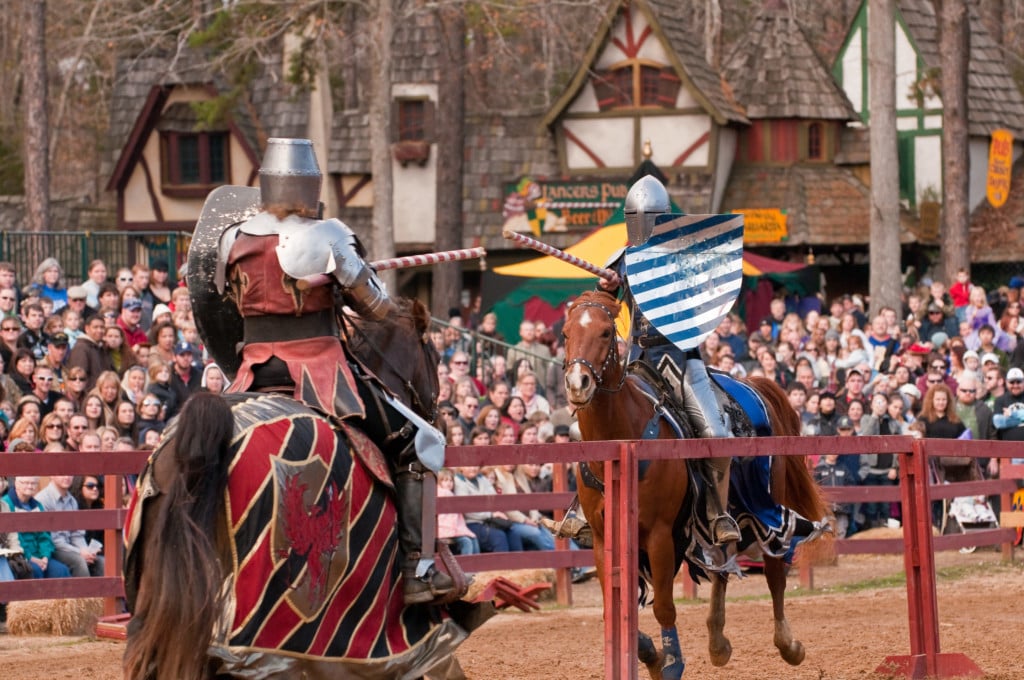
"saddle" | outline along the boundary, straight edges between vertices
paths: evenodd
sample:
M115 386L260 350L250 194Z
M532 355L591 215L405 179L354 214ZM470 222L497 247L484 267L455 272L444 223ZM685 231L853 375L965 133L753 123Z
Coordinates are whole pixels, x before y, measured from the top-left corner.
M729 417L733 435L737 437L770 436L772 432L766 407L757 392L750 386L721 371L709 369L716 396L722 409ZM682 405L670 383L650 363L637 359L627 366L628 375L635 380L639 386L671 415L670 421L681 438L690 438L694 436ZM644 438L657 438L656 420L653 427L645 428ZM656 407L656 419L660 415Z

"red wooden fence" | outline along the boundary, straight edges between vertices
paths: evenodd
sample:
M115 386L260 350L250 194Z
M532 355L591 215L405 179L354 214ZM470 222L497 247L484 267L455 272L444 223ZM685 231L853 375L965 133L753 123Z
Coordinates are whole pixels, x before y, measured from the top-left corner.
M948 455L1006 458L1024 456L1019 443L924 440L889 436L885 437L777 438L715 440L568 443L551 445L450 447L445 461L451 467L525 462L556 463L556 493L437 499L437 512L565 508L573 496L565 491L560 464L578 461L604 462L606 483L605 527L606 676L616 678L636 678L636 507L637 461L641 459L837 453L896 453L901 455L899 488L860 487L826 491L827 495L850 501L902 500L904 517L904 538L875 541L838 541L838 552L904 552L911 634L910 655L888 657L881 670L910 677L947 677L973 666L963 655L940 653L933 550L1002 543L1006 559L1012 559L1012 529L1003 528L932 538L930 500L966 495L1002 493L1006 510L1017 478L1024 477L1024 466L1004 466L1001 480L932 486L928 482L928 456ZM105 530L106 574L98 578L45 579L0 583L0 601L105 596L107 615L115 613L117 598L122 596L120 533L125 517L119 492L122 475L138 473L147 457L146 452L116 452L108 453L56 453L0 454L0 475L105 474L105 510L43 513L5 513L0 515L5 531L31 531L76 528ZM566 569L594 563L590 551L568 551L563 540L557 551L475 555L458 558L467 571L535 567L560 567L560 592L569 593ZM811 586L810 570L805 578Z

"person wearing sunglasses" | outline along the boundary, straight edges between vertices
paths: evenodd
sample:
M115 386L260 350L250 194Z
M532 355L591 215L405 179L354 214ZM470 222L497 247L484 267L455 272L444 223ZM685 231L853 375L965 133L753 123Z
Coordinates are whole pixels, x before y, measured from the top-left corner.
M1001 396L997 397L993 405L993 423L996 430L996 438L1003 441L1024 441L1024 371L1018 367L1013 367L1007 372L1005 380L1006 390ZM1024 462L1024 459L1012 459L1016 462Z
M0 288L0 319L4 320L9 319L18 320L17 307L18 298L17 291L13 288Z
M53 370L49 367L40 363L35 366L32 376L33 386L32 395L39 399L41 415L45 417L52 412L54 407L58 400L64 398L62 393L53 389L56 380Z
M84 510L103 509L103 496L104 486L101 478L94 475L75 476L69 492L77 499L79 509ZM104 531L99 529L86 530L85 539L88 545L96 545L93 541L101 545L104 539Z

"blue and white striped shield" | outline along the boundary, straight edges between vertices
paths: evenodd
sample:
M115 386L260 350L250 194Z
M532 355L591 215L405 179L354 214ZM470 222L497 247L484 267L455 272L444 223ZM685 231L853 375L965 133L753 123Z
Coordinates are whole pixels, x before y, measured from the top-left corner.
M741 287L742 273L743 214L712 214L708 215L666 215L658 221L650 238L642 245L627 248L625 257L627 282L640 313L663 335L681 350L694 349L714 330L731 308Z

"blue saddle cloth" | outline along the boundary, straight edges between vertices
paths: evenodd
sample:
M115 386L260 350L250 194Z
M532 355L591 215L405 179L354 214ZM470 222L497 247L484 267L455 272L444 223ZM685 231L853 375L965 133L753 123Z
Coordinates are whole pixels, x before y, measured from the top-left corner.
M771 426L766 408L761 398L751 386L736 379L726 373L711 370L709 374L717 385L723 389L740 407L748 416L757 436L772 436Z

